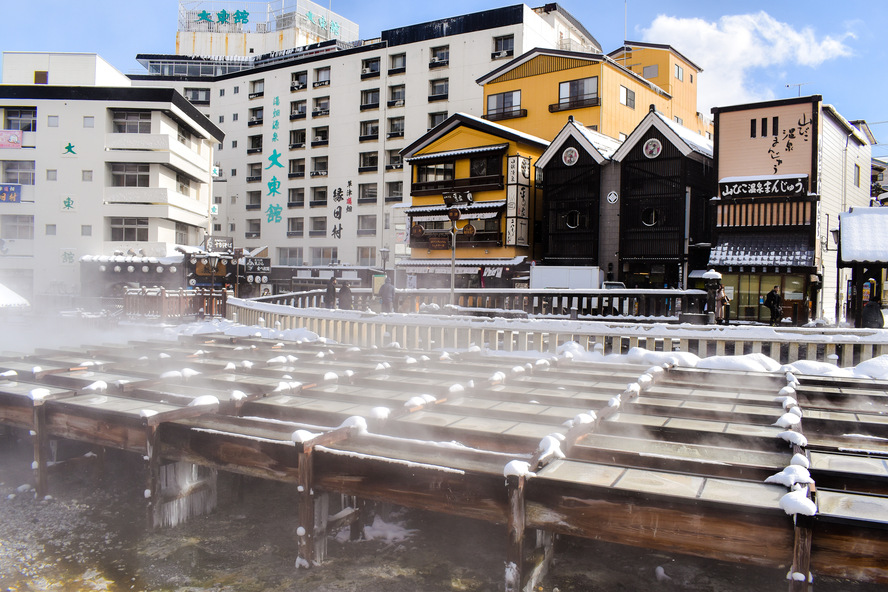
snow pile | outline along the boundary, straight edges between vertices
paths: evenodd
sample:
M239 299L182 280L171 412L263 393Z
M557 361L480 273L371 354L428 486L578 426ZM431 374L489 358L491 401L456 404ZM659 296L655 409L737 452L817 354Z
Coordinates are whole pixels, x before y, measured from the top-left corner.
M215 396L209 395L204 395L197 397L188 404L193 407L195 406L218 405L219 401Z
M353 416L346 419L339 427L342 428L349 428L353 427L357 429L361 433L366 433L368 429L366 421L363 417L357 416Z
M779 504L780 508L784 510L788 515L801 514L812 516L817 513L817 508L813 501L807 497L808 491L808 487L802 487L789 492L780 499Z
M517 460L513 460L505 465L503 473L507 479L509 476L522 477L520 476L529 477L535 474L531 471L529 463Z
M765 479L765 483L778 483L790 488L797 483L804 484L814 483L807 468L799 465L791 464L779 472L772 475Z

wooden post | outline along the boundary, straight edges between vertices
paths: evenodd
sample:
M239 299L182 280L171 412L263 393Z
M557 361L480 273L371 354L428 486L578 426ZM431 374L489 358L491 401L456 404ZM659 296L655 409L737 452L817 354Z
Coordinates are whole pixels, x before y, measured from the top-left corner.
M299 527L297 531L297 567L311 567L314 556L315 519L314 497L312 487L313 470L312 463L312 447L306 447L298 456L297 479L298 487L297 491Z
M160 525L162 518L160 514L162 505L160 486L160 459L157 432L157 426L149 423L146 427L146 443L148 464L146 490L148 502L147 509L147 524L149 529L153 529Z
M34 459L36 475L36 492L37 498L43 498L47 493L47 486L46 448L47 440L45 426L45 407L42 400L35 397L33 401L33 420L34 442Z
M808 579L810 571L810 564L814 517L796 513L795 518L793 558L790 575L789 586L789 592L807 592L809 584ZM797 580L792 576L797 573L805 575L803 580Z
M524 567L525 519L524 489L526 480L525 476L508 475L506 479L506 483L508 492L509 510L507 527L508 531L508 541L505 580L505 592L519 592L524 589L526 573Z

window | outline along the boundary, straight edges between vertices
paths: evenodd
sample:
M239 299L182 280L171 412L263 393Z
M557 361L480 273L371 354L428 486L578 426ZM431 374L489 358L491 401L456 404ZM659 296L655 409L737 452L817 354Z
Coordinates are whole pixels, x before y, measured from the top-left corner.
M389 87L389 98L387 106L392 107L399 107L404 105L405 93L405 85L394 85Z
M325 186L323 187L315 187L311 188L311 193L310 206L312 207L327 206L327 187Z
M35 237L33 236L34 228L34 217L31 215L2 215L0 218L0 238L5 239L12 239L31 240Z
M230 176L233 177L235 177L237 174L237 170L236 168L232 168L230 172Z
M249 109L249 117L248 126L257 125L262 123L264 118L264 108L260 107Z
M521 115L521 94L520 90L516 90L488 96L485 118L491 120L504 119Z
M205 104L209 104L210 100L210 88L185 88L183 94L191 103Z
M190 244L190 240L189 237L190 233L189 231L190 227L186 224L180 222L176 222L175 227L175 240L177 244L183 245Z
M431 48L430 55L430 67L437 67L446 66L449 62L449 46L440 46Z
M220 124L224 123L224 115L219 115L218 121Z
M291 101L290 118L292 120L306 117L307 105L307 100L299 100L297 101Z
M287 237L302 237L304 233L304 217L291 217L287 219Z
M493 156L487 156L475 157L470 159L470 177L482 177L498 175L502 175L502 157L498 155Z
M312 259L311 265L328 265L338 262L338 247L311 247Z
M358 190L358 204L365 204L376 203L377 199L377 183L368 183L366 184L359 184Z
M82 170L82 182L92 182L93 180L93 171L91 170Z
M449 83L449 79L445 78L440 79L431 80L429 90L429 101L446 100L448 97Z
M379 88L374 89L368 89L361 91L361 102L360 106L361 110L370 109L375 109L379 107Z
M574 108L592 106L598 105L598 77L587 78L563 82L559 83L559 107L564 108Z
M26 185L35 185L35 161L1 161L3 170L3 182Z
M315 75L314 80L313 87L325 86L330 84L331 74L331 70L329 66L315 69Z
M307 71L299 71L291 74L291 90L301 90L307 88Z
M755 118L751 118L753 119L750 119L750 138L755 138L756 136L757 125L757 121Z
M36 118L36 108L5 108L5 130L16 130L26 132L37 131Z
M290 130L289 135L289 145L290 149L303 148L306 142L306 131L303 127L303 129Z
M34 84L36 85L38 84L43 85L48 84L48 71L34 71Z
M46 180L49 181L56 181L57 179L57 170L55 169L46 169Z
M392 149L386 151L386 166L387 170L399 169L403 167L403 163L401 155L399 149Z
M512 35L504 36L494 37L494 45L492 59L496 59L511 56L514 54L514 36Z
M187 128L185 126L179 125L177 131L177 140L181 143L187 146L191 146L192 136L191 131Z
M359 154L359 172L369 172L377 170L378 166L378 152L364 152Z
M360 123L360 132L359 141L363 141L374 140L378 138L379 130L379 120L368 120Z
M47 127L58 127L59 125L59 116L55 115L51 115L47 117Z
M149 187L149 179L150 165L137 163L111 163L112 182L112 186L119 187Z
M48 236L55 236L57 233L57 228L56 224L46 224L45 229L45 234Z
M643 72L642 76L646 79L651 79L659 77L659 66L656 64L643 67Z
M389 74L395 74L402 73L406 71L406 53L401 53L390 56Z
M279 265L286 266L300 266L304 264L303 259L303 247L282 247L278 249L278 255Z
M232 233L236 231L236 224L234 223L229 223L229 232L233 232Z
M300 178L305 176L305 158L300 158L298 159L290 159L289 162L288 178Z
M251 81L250 84L250 91L249 95L248 95L250 99L256 98L264 96L264 78L259 80Z
M262 151L263 143L263 136L260 134L256 135L250 136L248 138L248 146L247 153L250 154L257 153Z
M663 210L658 208L649 207L642 210L641 215L641 221L643 225L649 227L662 226L665 221L665 215Z
M316 217L311 217L310 222L309 237L325 237L327 229L327 220L326 216L318 216Z
M138 133L147 134L151 133L151 111L114 111L113 116L113 133Z
M287 206L290 208L300 207L304 207L305 192L304 188L288 188L288 199Z
M233 113L232 116L232 121L238 121L239 118L238 113Z
M429 129L433 128L440 124L447 119L447 111L441 112L434 112L429 114Z
M394 117L388 119L388 138L400 138L404 137L404 125L405 121L404 117Z
M256 210L261 209L262 202L261 195L261 191L247 191L246 196L247 200L245 206L246 210Z
M772 135L778 135L779 131L779 119L777 116L773 116L775 117L772 117Z
M237 140L232 140L231 147L233 148L237 148L238 144Z
M329 115L330 105L330 99L328 95L323 97L318 97L313 100L313 109L312 116L315 117Z
M854 168L854 176L853 178L854 186L859 187L860 187L861 169L859 165L855 163Z
M420 165L417 172L417 181L422 182L449 181L454 179L454 162L440 163Z
M260 238L261 234L261 219L246 219L247 228L245 234L245 238L250 239Z
M376 247L357 247L357 266L372 266L376 264Z
M376 236L376 217L375 213L370 215L359 215L357 225L357 236Z
M329 157L325 156L312 157L312 169L311 176L326 176L328 173L328 158Z
M83 119L83 128L94 128L94 116L84 116Z
M329 128L325 126L313 128L312 133L313 138L312 142L312 146L325 145L329 142Z
M683 67L678 64L675 64L675 78L679 80L679 81L683 81L684 70Z
M91 237L92 235L92 226L90 225L81 225L81 236L86 237ZM183 243L178 243L181 244L185 244Z
M380 58L376 57L362 60L362 66L361 77L366 78L378 76L380 72Z
M222 204L222 196L220 195L216 195L215 197L214 195L213 202L215 204Z
M218 223L214 223L213 226L213 231L216 232L221 232L222 230L222 225Z
M620 103L631 108L635 109L635 92L623 86L620 86Z
M238 94L239 92L239 86L235 86L233 89L233 94Z
M222 88L220 89L219 90L219 96L221 97L225 95L225 90L226 89Z
M116 217L110 219L110 223L111 241L118 242L126 241L128 242L148 240L148 218L130 218Z
M386 192L385 201L390 202L395 201L400 202L403 198L403 181L392 181L386 183Z
M261 180L262 170L262 163L249 163L248 166L247 180L248 182L256 180L256 181Z

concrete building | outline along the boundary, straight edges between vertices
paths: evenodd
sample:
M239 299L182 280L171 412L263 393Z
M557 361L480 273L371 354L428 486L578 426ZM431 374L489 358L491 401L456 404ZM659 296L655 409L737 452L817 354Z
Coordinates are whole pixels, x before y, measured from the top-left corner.
M3 55L3 79L0 88L0 170L7 199L0 204L0 281L29 298L81 293L79 262L83 255L115 255L131 258L122 273L120 283L152 260L174 253L176 245L198 244L204 239L208 218L214 145L223 140L223 133L175 89L133 88L128 79L95 54L72 54L8 52Z
M381 266L383 253L391 253L394 261L407 255L406 229L403 215L393 220L391 211L404 202L411 179L402 162L400 150L455 113L483 114L483 91L475 79L533 46L585 52L601 52L599 44L572 16L555 3L538 8L516 5L383 31L378 38L351 42L338 37L287 50L234 56L139 55L149 73L131 76L135 85L173 87L181 91L227 135L217 147L211 234L233 238L236 246L252 249L267 245L273 265L323 265L338 263L360 266ZM193 48L202 52L206 46L196 42Z

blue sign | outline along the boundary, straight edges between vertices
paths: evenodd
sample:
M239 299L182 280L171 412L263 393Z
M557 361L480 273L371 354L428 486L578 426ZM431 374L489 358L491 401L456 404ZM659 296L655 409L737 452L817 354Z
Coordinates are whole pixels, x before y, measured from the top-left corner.
M4 184L0 186L0 202L15 203L21 203L21 192L22 184Z

